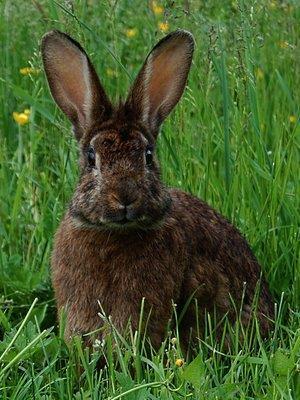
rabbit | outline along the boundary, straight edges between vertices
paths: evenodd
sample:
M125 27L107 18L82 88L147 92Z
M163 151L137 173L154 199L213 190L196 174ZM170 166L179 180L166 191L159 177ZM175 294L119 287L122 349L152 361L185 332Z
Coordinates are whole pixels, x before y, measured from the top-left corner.
M258 288L257 313L261 334L267 336L271 328L274 304L265 279L261 275L261 269L246 240L233 225L203 201L178 189L165 187L161 180L156 151L156 142L161 124L178 102L185 88L194 50L194 40L192 34L184 30L176 30L159 41L148 55L130 90L126 100L115 106L110 101L87 54L78 42L60 31L52 31L44 35L41 48L44 68L52 96L60 108L70 120L80 149L80 174L79 181L64 217L56 233L51 261L52 279L58 310L66 313L66 339L98 330L99 337L104 338L103 322L99 316L100 306L118 330L123 333L130 321L133 330L138 328L142 298L147 319L147 334L153 346L158 348L166 336L166 330L172 315L175 302L178 315L192 296L198 301L197 314L194 300L189 303L179 327L179 335L183 345L196 333L196 320L204 321L204 314L213 313L221 321L225 314L234 323L238 314L235 308L241 307L241 321L246 326L252 318L252 305Z

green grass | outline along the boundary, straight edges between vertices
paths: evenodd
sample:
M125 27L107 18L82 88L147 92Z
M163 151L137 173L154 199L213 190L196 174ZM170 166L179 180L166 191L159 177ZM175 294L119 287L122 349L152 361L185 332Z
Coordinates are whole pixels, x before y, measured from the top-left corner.
M0 398L5 399L244 399L300 399L299 359L300 355L300 267L299 263L300 189L299 181L300 85L300 8L298 0L268 1L162 1L166 16L155 16L146 1L91 1L59 2L50 1L15 2L3 0L1 4L0 25L1 59L0 82L0 292ZM167 20L171 29L184 28L193 32L197 45L188 87L180 104L163 126L159 141L159 150L164 182L198 195L234 222L246 236L261 264L278 305L275 329L269 340L262 342L254 326L245 333L244 343L238 342L238 330L230 331L234 343L224 355L212 332L213 322L207 326L207 335L182 367L175 366L175 360L181 357L179 345L170 339L177 334L171 331L158 354L145 349L143 336L133 333L125 340L113 328L110 340L90 356L78 339L68 348L62 338L62 330L57 327L55 306L49 274L49 262L53 236L77 181L77 150L67 122L50 97L43 72L24 76L18 70L26 65L42 70L39 43L43 33L54 28L66 31L80 41L88 51L107 90L114 100L125 93L149 50L163 34L157 28L158 22ZM30 122L20 128L13 120L12 112L31 108ZM107 369L97 369L97 359L104 355L107 361ZM124 31L129 28L137 28L137 36L128 39Z

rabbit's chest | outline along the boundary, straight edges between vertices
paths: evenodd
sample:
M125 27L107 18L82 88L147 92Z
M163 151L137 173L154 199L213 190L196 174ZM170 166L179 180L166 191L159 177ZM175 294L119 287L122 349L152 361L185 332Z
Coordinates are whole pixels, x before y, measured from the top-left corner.
M160 296L173 298L182 278L182 274L180 268L176 268L175 263L180 263L180 260L174 258L159 251L155 252L140 252L136 250L131 253L121 247L117 247L114 249L99 248L88 261L83 259L79 269L82 271L82 280L90 280L92 287L90 293L100 296L103 301L108 300L110 303L112 297L116 302L119 297L123 301L126 299L139 299L143 297L150 298L155 302Z
M139 308L142 297L153 306L157 306L164 302L170 302L178 298L183 277L185 259L179 249L166 249L164 241L146 242L139 243L99 243L99 246L88 242L71 250L67 257L74 260L68 279L68 285L72 292L71 297L79 298L77 293L81 293L81 298L90 303L101 302L108 311L116 307L122 309L134 305Z
M87 232L83 235L75 235L72 231L72 241L64 234L57 237L52 259L52 276L58 307L67 307L68 313L69 326L71 331L90 331L97 328L100 322L99 318L100 304L106 314L112 316L115 324L121 329L130 319L135 326L139 318L142 299L145 299L145 312L151 311L151 326L163 329L172 313L172 301L178 302L182 286L183 278L189 258L185 252L183 243L178 243L174 246L175 241L170 230L170 234L155 234L144 237L137 236L128 238L111 239L107 236Z

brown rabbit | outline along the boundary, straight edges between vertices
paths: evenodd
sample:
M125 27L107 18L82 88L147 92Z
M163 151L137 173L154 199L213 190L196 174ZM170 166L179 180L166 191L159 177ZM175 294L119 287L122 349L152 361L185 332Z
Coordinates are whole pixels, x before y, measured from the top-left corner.
M145 298L146 311L150 313L147 331L154 346L159 346L165 335L166 328L172 313L172 301L176 302L179 313L192 295L197 299L202 318L206 312L215 312L220 319L226 313L233 322L236 316L233 303L242 307L241 319L244 324L249 323L252 305L258 280L260 284L257 312L262 334L266 335L270 326L269 319L273 317L273 303L266 283L261 276L260 266L245 240L234 226L201 200L179 190L166 188L161 181L155 151L155 144L161 124L179 100L185 87L194 49L194 38L188 31L178 30L164 37L151 51L137 77L125 102L115 107L110 102L87 55L80 45L67 35L58 31L51 31L44 36L42 42L43 61L51 92L57 104L72 122L75 134L80 146L80 179L67 212L56 234L52 260L52 274L58 309L65 308L67 316L66 337L87 333L101 327L99 302L116 327L122 331L130 319L133 329L137 328L142 298ZM186 342L190 330L195 328L195 309L190 305L180 326L181 342Z

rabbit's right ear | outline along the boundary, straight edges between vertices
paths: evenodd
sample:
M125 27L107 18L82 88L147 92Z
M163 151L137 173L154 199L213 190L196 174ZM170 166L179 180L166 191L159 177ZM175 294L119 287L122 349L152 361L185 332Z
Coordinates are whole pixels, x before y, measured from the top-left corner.
M178 102L184 90L191 64L194 48L194 40L192 34L183 30L178 30L169 34L160 41L152 50L147 57L145 62L136 79L130 92L126 103L132 108L139 119L149 127L155 137L161 124Z
M77 42L67 35L58 31L52 31L43 36L42 42L42 55L44 67L52 95L58 105L71 121L74 127L76 138L80 139L84 131L94 123L102 120L111 112L112 106L99 80L95 70L83 48Z

